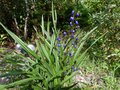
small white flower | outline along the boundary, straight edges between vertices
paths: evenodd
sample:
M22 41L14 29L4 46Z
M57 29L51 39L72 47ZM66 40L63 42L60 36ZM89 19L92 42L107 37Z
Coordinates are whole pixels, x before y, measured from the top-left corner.
M17 50L21 50L22 48L20 44L17 44L16 47Z
M28 47L29 48L33 51L35 50L35 46L31 44L29 44Z

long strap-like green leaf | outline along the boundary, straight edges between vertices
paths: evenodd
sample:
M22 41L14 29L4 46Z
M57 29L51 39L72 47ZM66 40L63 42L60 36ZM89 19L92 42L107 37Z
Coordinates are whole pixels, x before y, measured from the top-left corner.
M15 41L21 45L21 47L34 57L37 59L41 59L40 58L37 54L34 54L36 53L28 48L26 43L25 43L17 36L9 30L0 22L0 24L7 32Z

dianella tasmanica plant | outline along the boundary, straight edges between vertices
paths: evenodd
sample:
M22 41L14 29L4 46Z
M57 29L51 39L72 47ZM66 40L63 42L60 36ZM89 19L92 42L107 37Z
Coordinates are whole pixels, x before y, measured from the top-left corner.
M97 27L93 28L90 32L87 32L84 36L81 29L80 28L79 23L76 19L80 18L80 14L75 12L74 10L72 11L69 24L70 26L70 30L64 30L61 35L60 31L57 28L57 15L56 10L53 9L53 4L52 6L52 13L53 27L51 28L49 20L48 19L47 26L46 28L44 25L44 19L42 15L41 30L42 34L34 27L35 30L38 37L36 41L36 50L33 51L26 46L28 45L24 42L13 33L9 30L1 23L0 24L10 35L15 41L15 42L20 44L22 48L26 51L29 56L20 55L23 60L23 62L18 64L21 65L21 66L19 74L24 76L24 78L14 82L12 82L6 85L1 85L0 87L1 89L5 88L16 87L16 86L23 90L23 89L31 90L29 89L38 90L60 90L64 89L66 90L75 86L78 83L72 83L72 77L76 74L78 69L79 69L80 65L86 56L85 56L87 51L98 39L87 49L85 51L81 51L85 42L88 37ZM7 75L12 75L11 73L7 72ZM14 75L16 75L15 72Z

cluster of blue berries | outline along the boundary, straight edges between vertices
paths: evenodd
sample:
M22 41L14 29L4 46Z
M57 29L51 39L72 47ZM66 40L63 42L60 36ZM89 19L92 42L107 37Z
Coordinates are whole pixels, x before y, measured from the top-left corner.
M79 19L80 14L78 13L75 14L75 13L74 9L71 14L72 14L70 18L70 25L71 27L75 25L72 25L75 23L76 24L76 28L80 28L79 23L77 19L78 17Z
M75 50L77 47L78 38L79 37L75 36L76 29L77 31L80 27L79 24L78 19L80 15L79 13L75 13L74 9L71 13L69 25L70 25L70 30L68 31L63 31L63 35L60 35L64 37L62 38L61 39L59 35L57 38L57 44L59 54L61 51L62 50L58 48L64 47L63 48L63 51L65 51L64 54L65 52L65 56L67 52L67 56L68 54L70 58L72 57L74 53L73 54L73 49L70 47L72 46ZM70 39L70 44L72 45L69 46L66 45L68 44L67 40ZM74 66L72 66L72 69L73 71L77 70L75 67L74 70L73 69ZM64 49L69 48L66 50ZM65 40L62 40L63 39ZM64 41L66 42L63 42Z
M62 39L65 39L71 38L72 43L70 44L75 48L78 46L76 45L78 41L78 37L75 37L75 34L76 30L80 28L79 23L77 19L79 18L80 14L79 13L75 13L74 9L71 14L70 21L70 31L66 32L67 31L63 31L63 37L65 38ZM57 45L59 47L63 46L64 48L65 49L67 45L64 41L64 44L62 46L61 41L62 41L64 40L60 40L63 38L57 37L57 42L58 40ZM69 56L72 57L73 55L73 53L71 52L69 52ZM66 37L67 37L68 38L66 38ZM58 49L58 51L59 51L59 50Z

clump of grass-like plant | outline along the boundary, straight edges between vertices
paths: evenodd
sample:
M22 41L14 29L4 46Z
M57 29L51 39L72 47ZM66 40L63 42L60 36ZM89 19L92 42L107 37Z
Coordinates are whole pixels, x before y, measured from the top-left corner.
M7 88L19 86L21 89L25 89L25 88L29 89L40 90L55 90L68 89L73 87L78 83L72 83L72 79L71 79L77 72L77 70L82 62L86 57L87 50L96 42L99 38L87 49L85 51L81 51L85 42L89 36L97 27L94 28L85 34L80 30L79 22L77 20L78 16L79 18L79 13L75 13L73 10L70 19L70 30L68 31L63 31L63 34L58 33L61 31L57 30L57 14L55 10L53 10L53 5L52 7L52 15L53 23L52 32L53 34L50 33L50 23L48 20L47 27L46 29L44 25L44 19L42 15L42 21L41 26L42 34L39 33L35 27L35 29L38 36L38 39L34 42L36 42L36 49L37 50L33 51L26 46L28 45L24 42L13 33L9 30L1 23L0 24L9 34L15 41L16 42L20 44L22 48L26 51L29 56L30 57L24 57L26 56L22 55L21 56L25 62L22 62L18 64L21 65L21 71L22 72L18 74L24 75L24 78L21 80L16 81L8 84L6 85L1 85L0 88ZM26 66L23 69L22 67ZM8 71L8 73L7 76L9 73Z

